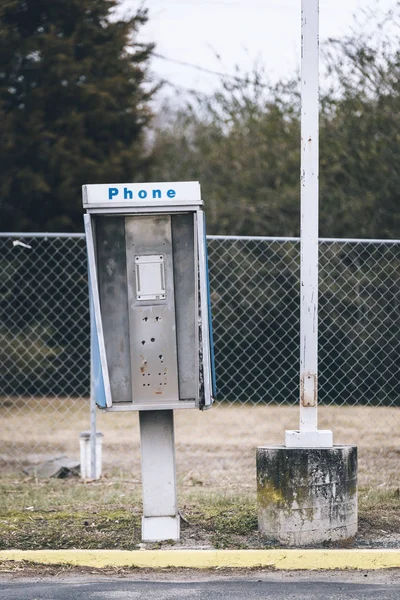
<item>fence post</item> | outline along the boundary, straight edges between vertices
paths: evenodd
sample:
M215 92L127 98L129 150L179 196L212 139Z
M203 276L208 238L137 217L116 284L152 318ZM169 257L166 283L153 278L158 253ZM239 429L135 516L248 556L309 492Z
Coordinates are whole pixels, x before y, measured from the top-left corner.
M94 376L93 369L93 363L92 342L91 345L91 349L90 356L91 354L90 367L90 478L95 481L96 477L97 449L96 443L97 439L97 410L95 396ZM94 331L92 314L91 316L91 340L93 335L95 335Z

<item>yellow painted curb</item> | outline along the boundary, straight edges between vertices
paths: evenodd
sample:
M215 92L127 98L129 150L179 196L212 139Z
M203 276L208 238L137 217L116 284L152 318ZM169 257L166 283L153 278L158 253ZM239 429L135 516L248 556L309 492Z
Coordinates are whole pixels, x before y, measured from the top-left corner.
M229 567L234 568L247 568L268 567L280 570L323 570L340 569L365 570L391 568L400 568L400 549L377 549L349 550L345 549L319 550L308 549L302 550L294 549L282 550L274 549L272 550L142 550L134 551L112 550L37 550L33 551L11 550L0 551L0 561L27 561L44 564L63 564L98 568L109 567L130 567L159 569L169 567L179 567L196 569Z

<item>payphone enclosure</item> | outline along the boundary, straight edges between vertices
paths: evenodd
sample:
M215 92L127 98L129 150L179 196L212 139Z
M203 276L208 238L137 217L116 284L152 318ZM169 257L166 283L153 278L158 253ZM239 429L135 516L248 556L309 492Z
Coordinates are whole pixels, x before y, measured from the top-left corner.
M87 248L90 298L93 387L97 405L108 411L139 410L165 410L187 408L211 408L215 391L210 302L204 215L198 182L170 182L172 183L83 185L83 205L86 210L84 217Z

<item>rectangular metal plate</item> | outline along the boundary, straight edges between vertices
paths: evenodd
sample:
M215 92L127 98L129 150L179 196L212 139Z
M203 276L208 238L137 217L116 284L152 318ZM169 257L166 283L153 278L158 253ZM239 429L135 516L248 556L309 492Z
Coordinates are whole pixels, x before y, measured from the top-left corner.
M126 239L129 331L131 353L132 397L135 404L179 402L175 312L173 264L171 230L171 216L154 216L125 217L125 235ZM149 299L138 298L137 290L141 289L137 279L137 258L157 256L161 257L164 270L164 280L165 298Z
M197 216L198 246L199 266L199 280L200 302L201 332L201 337L202 355L201 359L203 379L203 387L204 397L199 399L204 408L210 407L213 401L212 396L212 381L211 364L209 311L208 304L208 289L207 266L206 240L205 229L205 219L203 211L198 211Z
M171 410L193 408L197 408L196 403L192 401L180 401L178 404L177 401L169 403L165 402L161 403L149 403L135 404L131 402L129 403L122 403L114 404L109 408L105 408L103 412L122 412L126 411L159 410Z
M137 300L148 300L165 299L165 278L164 259L163 255L147 255L143 256L135 256L136 278L136 296Z
M310 373L302 373L300 380L300 393L301 405L309 407L315 407L317 403L317 375Z

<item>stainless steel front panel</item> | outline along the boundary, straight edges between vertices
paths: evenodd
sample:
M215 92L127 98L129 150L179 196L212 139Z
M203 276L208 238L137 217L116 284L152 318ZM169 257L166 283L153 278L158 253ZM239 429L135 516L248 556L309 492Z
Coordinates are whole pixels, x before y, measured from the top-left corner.
M124 216L96 218L96 240L100 302L111 391L113 403L132 401L131 380L131 370L129 356L129 327L127 293L127 276L126 265Z
M179 402L175 310L173 260L172 251L171 216L141 216L125 217L125 231L128 302L132 387L132 399L135 404ZM165 299L160 296L156 299L144 299L138 296L137 290L141 288L136 282L137 262L143 263L145 257L151 257L160 256L160 262L163 266L165 293ZM139 257L140 261L135 260Z
M196 246L194 214L187 213L178 215L172 215L172 238L174 262L175 301L176 307L176 325L178 348L178 365L180 401L192 400L197 402L199 393L199 366L198 362L199 354L198 349L199 345L198 326L198 285L197 250Z

